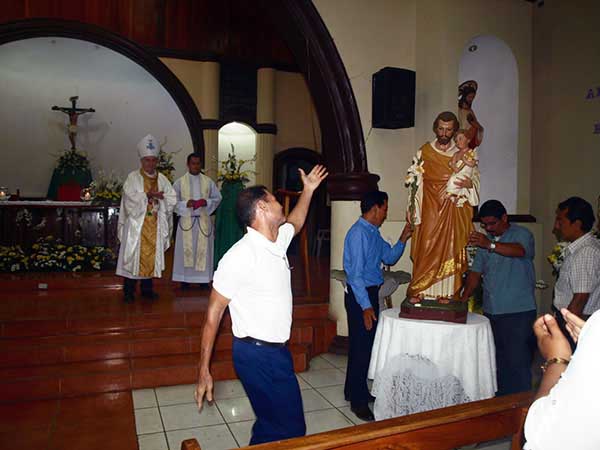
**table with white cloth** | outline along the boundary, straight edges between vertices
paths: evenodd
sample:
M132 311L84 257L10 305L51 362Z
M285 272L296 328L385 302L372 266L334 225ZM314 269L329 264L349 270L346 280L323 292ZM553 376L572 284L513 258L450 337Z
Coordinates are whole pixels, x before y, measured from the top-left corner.
M376 397L375 415L378 420L405 414L409 414L465 402L492 398L497 390L494 340L489 320L484 315L468 313L467 324L399 318L399 308L392 308L382 312L379 318L371 358L368 377L374 380L372 392Z

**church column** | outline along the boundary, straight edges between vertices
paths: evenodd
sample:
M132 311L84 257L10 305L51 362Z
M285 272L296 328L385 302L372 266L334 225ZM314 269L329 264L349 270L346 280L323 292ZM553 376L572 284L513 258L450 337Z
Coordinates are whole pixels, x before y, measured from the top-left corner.
M346 234L349 229L360 216L360 199L365 192L376 190L379 176L368 173L339 173L330 175L327 180L327 186L331 201L331 234L330 269L343 270L343 247ZM344 304L344 291L340 281L330 279L329 298L329 317L337 321L337 335L332 346L340 348L347 348L347 339L348 333L346 312Z
M257 101L256 120L257 124L256 129L257 133L256 138L256 183L265 185L267 188L272 189L273 170L273 161L275 145L275 137L277 130L275 123L275 69L271 68L260 68L257 72Z
M218 129L219 109L220 83L220 65L216 62L203 62L202 67L201 86L200 93L202 100L202 107L203 121L205 123L214 121L215 126L204 128L203 133L205 145L205 160L204 165L206 174L215 181L217 179L218 161Z

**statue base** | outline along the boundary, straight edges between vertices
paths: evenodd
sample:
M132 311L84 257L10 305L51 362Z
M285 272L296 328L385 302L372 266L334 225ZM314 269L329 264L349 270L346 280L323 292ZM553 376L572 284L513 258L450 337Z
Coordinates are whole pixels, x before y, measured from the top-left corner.
M412 304L407 297L401 304L399 317L403 318L419 320L431 320L444 321L463 324L467 322L468 306L466 302L452 300L446 304L439 303L436 299L423 299L418 303Z

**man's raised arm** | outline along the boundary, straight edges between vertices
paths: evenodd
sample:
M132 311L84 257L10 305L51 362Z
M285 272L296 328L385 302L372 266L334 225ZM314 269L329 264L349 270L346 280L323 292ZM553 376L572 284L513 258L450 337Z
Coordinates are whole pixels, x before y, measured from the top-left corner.
M295 234L299 233L305 221L313 194L318 187L328 174L325 167L321 165L316 165L307 176L302 169L298 169L303 183L303 190L294 209L290 213L287 218L287 222L291 223L294 226Z

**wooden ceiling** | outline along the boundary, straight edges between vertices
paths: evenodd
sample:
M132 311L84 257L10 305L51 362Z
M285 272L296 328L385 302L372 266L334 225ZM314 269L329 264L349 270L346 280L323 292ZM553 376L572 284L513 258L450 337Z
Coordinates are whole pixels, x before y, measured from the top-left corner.
M9 0L0 9L0 22L34 18L52 18L73 20L102 27L152 49L155 54L197 59L234 61L297 70L294 57L273 24L268 10L274 0Z

